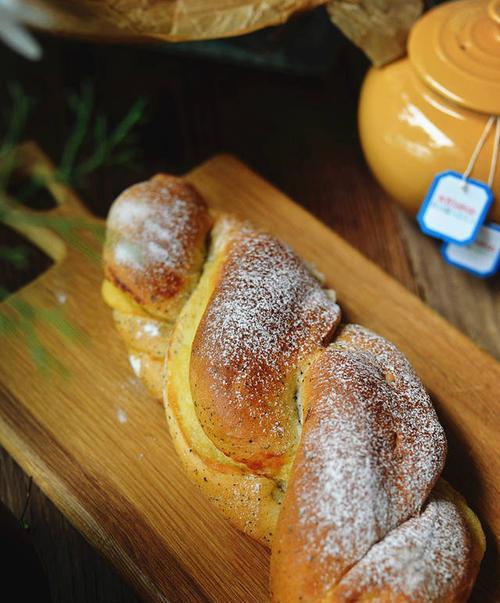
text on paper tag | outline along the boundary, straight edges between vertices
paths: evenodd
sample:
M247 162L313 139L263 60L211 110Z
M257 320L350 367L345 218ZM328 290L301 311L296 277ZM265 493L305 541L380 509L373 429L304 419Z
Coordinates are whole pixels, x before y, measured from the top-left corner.
M474 241L485 219L493 198L490 188L484 183L470 179L465 180L461 174L453 171L448 171L437 175L434 180L420 209L417 217L421 230L428 235L461 245L465 245Z
M500 266L500 225L494 224L488 224L481 228L475 241L469 245L461 246L451 243L445 243L442 252L445 259L451 264L483 277L491 276L497 272Z

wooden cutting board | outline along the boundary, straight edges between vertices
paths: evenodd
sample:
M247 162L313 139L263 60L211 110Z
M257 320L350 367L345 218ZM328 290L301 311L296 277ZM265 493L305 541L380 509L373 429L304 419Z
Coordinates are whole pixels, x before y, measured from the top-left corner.
M24 225L14 218L11 224L44 249L56 261L51 269L9 299L26 301L36 308L58 308L87 336L73 344L44 322L37 327L42 343L66 366L68 377L38 371L22 338L15 336L1 339L0 370L0 442L82 533L137 587L147 601L252 603L268 601L267 587L269 555L265 548L236 532L185 478L172 448L161 405L149 398L130 370L125 350L112 324L111 314L100 298L101 269L99 263L66 243L49 229L36 225ZM299 207L232 157L219 155L187 174L212 206L239 213L283 238L327 276L328 283L335 288L346 319L361 322L395 342L410 358L432 395L450 440L447 474L453 485L463 492L483 522L488 538L488 552L473 599L480 602L494 601L495 534L500 532L498 414L500 375L499 364L306 211ZM47 186L59 204L52 214L84 218L98 224L66 186L53 182ZM52 168L40 152L28 145L19 153L25 170L50 172ZM4 304L1 311L9 314L13 308Z

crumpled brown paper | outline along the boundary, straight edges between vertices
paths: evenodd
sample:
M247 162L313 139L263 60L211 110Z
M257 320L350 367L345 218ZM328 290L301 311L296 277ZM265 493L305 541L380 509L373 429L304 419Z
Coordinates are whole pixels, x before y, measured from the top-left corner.
M268 26L283 23L294 13L328 3L328 11L332 20L354 43L362 48L375 65L381 65L404 54L407 34L411 26L421 13L423 6L422 0L29 0L34 4L44 8L53 17L48 29L58 33L111 40L123 39L128 40L154 39L176 41L211 39L244 34Z
M375 66L381 66L405 54L406 50L406 41L409 30L423 11L423 0L329 0L328 11L332 20L351 41L362 49Z
M58 33L108 39L158 39L170 41L200 40L238 35L246 33L271 25L283 23L295 12L312 9L328 0L152 0L37 0L37 4L45 8L52 16L52 23L49 29Z

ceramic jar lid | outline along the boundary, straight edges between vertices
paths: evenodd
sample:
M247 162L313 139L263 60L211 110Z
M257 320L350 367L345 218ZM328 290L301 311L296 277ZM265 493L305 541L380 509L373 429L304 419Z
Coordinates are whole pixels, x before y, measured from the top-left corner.
M411 63L425 83L441 95L453 102L465 107L486 113L500 115L500 0L460 0L455 2L448 2L428 12L417 22L410 35L408 46L408 52Z

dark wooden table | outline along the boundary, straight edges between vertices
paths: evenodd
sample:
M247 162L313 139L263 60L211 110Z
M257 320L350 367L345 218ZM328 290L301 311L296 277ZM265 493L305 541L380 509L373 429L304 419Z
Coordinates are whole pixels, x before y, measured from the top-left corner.
M45 56L40 64L29 64L0 47L0 61L4 82L18 80L38 101L26 131L57 159L67 134L69 118L63 102L66 90L77 87L86 77L95 83L99 108L112 117L123 114L138 95L149 98L148 120L138 131L143 157L133 170L111 170L92 176L82 196L95 211L104 216L114 196L126 185L161 169L181 173L221 150L235 154L283 191L303 205L493 355L500 356L500 301L498 277L484 282L443 263L437 244L419 233L412 218L404 214L376 184L363 161L356 132L357 94L366 63L358 52L347 45L340 51L333 70L326 78L298 77L201 60L174 57L157 49L97 46L44 38ZM48 574L54 603L127 603L139 600L135 594L91 548L34 484L26 517L30 527L30 533ZM0 499L19 517L25 501L28 478L5 452L0 453ZM17 272L8 266L1 266L3 285L14 289L47 267L47 261L33 250L29 269ZM17 241L3 229L2 240ZM1 86L2 107L5 100L5 86Z

